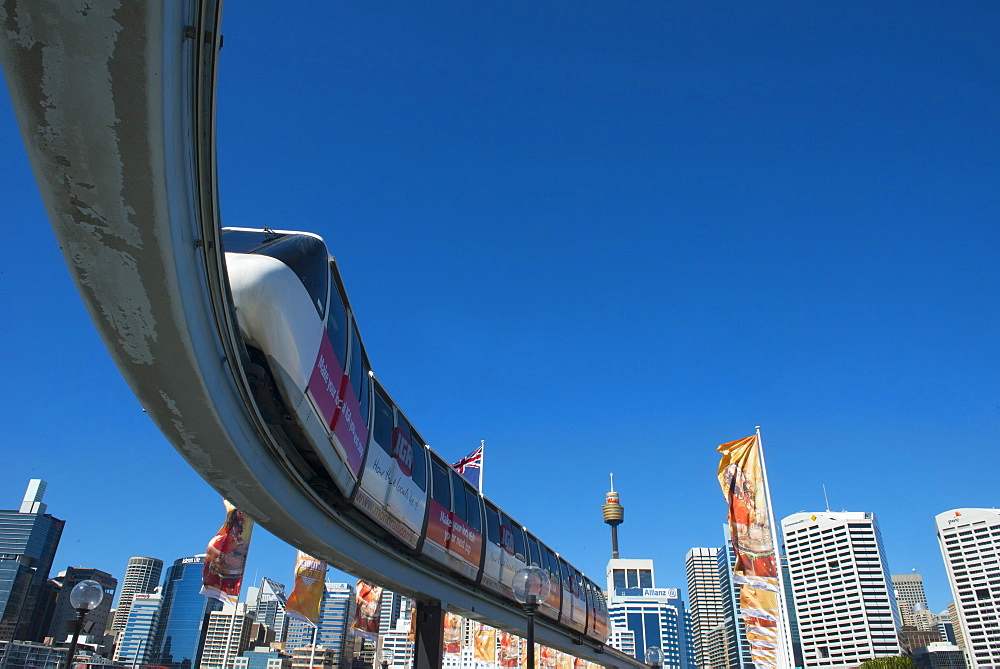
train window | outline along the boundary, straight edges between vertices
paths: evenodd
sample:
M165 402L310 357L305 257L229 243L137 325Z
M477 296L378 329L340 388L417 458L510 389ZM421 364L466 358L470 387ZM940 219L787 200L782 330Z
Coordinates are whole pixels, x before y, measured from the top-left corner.
M411 430L411 439L413 456L412 479L422 491L426 491L426 451L423 440L416 432Z
M259 253L278 259L288 266L297 276L307 291L321 319L325 317L325 308L327 291L330 275L328 262L329 258L325 244L317 238L306 235L290 235L278 243L260 250Z
M541 567L539 547L537 539L529 533L527 537L529 564L534 566Z
M519 525L515 524L512 527L515 549L515 557L524 562L527 562L527 553L523 528Z
M560 558L559 563L561 577L560 579L562 584L563 590L568 591L572 590L570 571L565 561Z
M351 329L351 359L349 371L349 377L351 385L355 393L362 405L364 421L367 421L367 402L365 396L368 391L369 376L366 372L368 366L365 361L365 357L363 349L360 342L360 338L355 324Z
M387 454L391 455L393 423L393 416L391 404L383 395L381 391L376 390L375 395L375 411L373 437L378 444Z
M469 485L465 484L466 510L466 519L471 529L481 533L482 527L482 522L480 506L480 499L478 493Z
M451 473L453 496L453 504L452 509L456 516L464 521L466 520L466 500L464 492L464 479L452 469Z
M446 509L451 510L451 494L449 480L448 470L445 465L433 458L431 459L432 497L436 502Z
M546 562L545 569L549 572L550 577L560 581L558 563L552 550L545 546L542 546L543 554Z
M499 514L496 508L491 503L486 502L485 506L487 531L487 539L495 545L500 546L500 523Z
M347 313L344 302L339 290L335 288L331 293L330 304L326 327L329 340L341 366L346 370L348 333L347 326Z

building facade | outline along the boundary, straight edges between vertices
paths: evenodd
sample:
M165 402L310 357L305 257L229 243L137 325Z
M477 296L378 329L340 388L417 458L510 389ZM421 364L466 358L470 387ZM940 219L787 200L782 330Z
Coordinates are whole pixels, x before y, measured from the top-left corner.
M248 613L246 605L241 603L234 607L225 606L222 610L210 612L199 664L201 669L233 669L237 658L249 648L252 628L254 621L252 614Z
M691 634L690 623L678 590L671 588L656 588L653 561L648 559L610 559L607 568L608 604L610 627L609 645L643 662L648 648L656 647L661 650L663 668L688 669L690 660Z
M689 550L685 557L688 596L692 633L693 664L699 667L713 667L709 651L711 634L725 619L722 585L719 578L718 567L718 555L722 548L707 548L697 547Z
M59 643L72 635L78 616L70 601L70 593L77 584L85 580L93 580L101 584L104 591L104 596L100 604L87 614L81 634L91 637L92 641L96 645L103 645L103 638L111 616L111 607L117 587L117 579L106 572L92 568L70 567L56 577L59 587L47 635ZM110 642L105 651L110 655Z
M838 669L857 666L867 659L900 655L899 635L901 624L892 587L885 553L875 515L863 512L817 512L793 514L782 520L789 571L805 666Z
M315 645L327 667L345 667L350 665L350 653L344 652L350 626L353 618L354 587L346 583L326 583L324 595L321 604L319 624L318 628L294 619L289 622L285 646L287 650L294 651L293 666L297 666L303 655L304 650L307 657L314 642L315 629Z
M927 602L921 574L911 573L913 574L892 575L891 578L903 627L914 627L921 630L931 629L927 626L926 616L918 616L917 611L927 611Z
M132 665L148 664L153 652L153 641L160 615L162 600L161 594L157 592L152 594L134 593L131 597L131 604L128 618L118 636L114 657L115 662Z
M42 641L47 630L44 618L43 596L46 591L53 560L66 522L46 513L46 506L42 501L47 484L39 479L31 479L19 509L0 511L0 640L13 640Z
M136 556L130 559L121 585L119 599L111 629L117 636L124 629L129 616L133 596L137 594L152 594L159 585L162 574L163 561L156 558Z
M153 645L152 663L173 669L197 669L206 632L209 614L222 608L222 602L200 594L202 583L202 566L205 555L177 559L168 570L164 580L161 610Z
M957 621L955 636L962 644L969 667L1000 667L1000 626L997 622L1000 615L1000 510L967 508L940 513L936 517L937 534L954 600Z
M256 622L267 627L274 635L274 641L280 643L284 641L288 622L285 612L286 597L284 584L278 583L265 577L258 588L254 588L252 597L248 588L248 607L254 613Z

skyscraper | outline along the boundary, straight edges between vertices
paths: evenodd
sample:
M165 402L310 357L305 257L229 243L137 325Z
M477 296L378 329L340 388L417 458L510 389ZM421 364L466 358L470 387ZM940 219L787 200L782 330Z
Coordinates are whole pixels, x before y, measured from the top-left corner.
M346 583L326 583L324 595L321 604L319 626L316 630L316 646L331 651L325 656L336 665L344 665L343 651L346 637L352 620L354 599L354 588ZM309 646L313 643L313 627L298 620L289 621L286 643L286 649L293 650Z
M725 656L728 669L745 669L753 666L749 644L747 643L744 623L740 608L740 586L733 581L733 572L735 561L735 555L729 526L724 524L725 548L719 551L717 556L719 580L721 588L725 631L724 636L715 633L711 636L713 643L724 642L724 651L713 646L709 653L710 657L720 658ZM721 666L715 663L714 667Z
M691 548L685 558L690 616L692 625L693 663L699 667L711 667L709 645L711 633L725 620L722 586L719 578L718 561L719 548Z
M255 597L250 598L250 589L248 589L248 608L254 612L256 621L274 632L274 642L284 642L288 621L285 612L285 604L287 600L284 585L266 577L262 579L260 587L252 589L256 591Z
M662 664L663 668L686 669L689 665L691 638L690 626L679 591L672 588L657 589L655 585L653 561L648 559L611 559L607 567L608 608L611 627L610 645L642 661L648 648L657 647L662 651Z
M161 594L157 592L152 594L136 593L131 597L131 604L128 617L123 628L119 633L114 658L115 662L136 666L149 663L149 658L153 656L153 642L159 617L162 600Z
M40 642L46 631L43 624L40 598L48 580L53 560L65 522L46 513L46 506L42 501L47 484L39 479L31 479L19 510L0 511L0 640L20 639Z
M816 512L792 514L782 521L795 606L797 611L804 663L810 667L837 668L856 666L869 659L900 654L898 635L901 626L895 599L892 593L886 556L874 514L859 512Z
M190 557L177 559L168 570L164 581L163 598L157 630L154 638L152 660L156 664L178 669L197 669L206 632L209 613L222 609L222 602L200 594L202 583L202 567L204 554Z
M163 561L157 558L145 557L131 557L128 563L121 587L119 599L111 629L117 635L124 629L128 618L133 596L140 593L145 594L152 593L158 587L162 573Z
M955 629L956 637L962 640L969 667L1000 667L1000 636L997 632L997 621L1000 610L1000 510L965 508L945 512L936 516L937 535L955 603L959 628Z
M927 602L920 574L912 573L913 574L892 575L891 578L903 626L912 626L922 630L927 629L925 620L916 615L914 611L927 610Z

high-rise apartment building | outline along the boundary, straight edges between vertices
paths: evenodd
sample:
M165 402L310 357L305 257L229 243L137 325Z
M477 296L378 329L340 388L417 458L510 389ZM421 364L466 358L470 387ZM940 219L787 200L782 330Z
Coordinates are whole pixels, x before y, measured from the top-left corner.
M177 559L168 570L164 580L163 597L159 620L153 642L152 663L174 669L196 669L199 664L207 627L209 614L222 608L221 601L200 594L202 583L202 567L204 554L190 557Z
M249 646L251 631L254 620L244 603L239 603L236 607L226 606L221 610L210 612L200 659L200 669L233 669L237 659Z
M901 626L881 537L874 514L859 512L816 512L794 514L782 520L790 576L805 666L837 669L856 666L869 659L900 654L898 635Z
M352 621L355 588L346 583L326 583L324 595L321 604L319 626L315 629L317 649L328 651L322 654L326 662L332 663L324 666L349 666L351 658L343 653L348 630ZM288 625L286 649L292 651L313 645L314 628L300 621L291 620ZM293 666L297 666L301 654L296 652Z
M117 579L104 571L92 568L69 567L54 579L59 585L58 591L47 635L58 642L72 635L78 616L70 601L70 593L77 584L85 580L93 580L101 584L104 591L104 596L100 604L88 614L84 622L83 634L94 638L95 643L102 643L111 613L111 606L117 587ZM106 650L110 654L110 643Z
M140 594L152 594L159 585L163 567L163 561L156 558L138 556L130 558L126 570L121 586L119 599L111 629L117 635L123 630L128 619L133 595Z
M689 606L692 631L693 663L698 667L713 668L710 658L710 645L712 633L725 619L725 614L722 584L719 577L718 556L722 549L697 547L689 550L685 558Z
M735 563L735 552L732 544L730 527L724 524L723 531L726 546L717 554L717 567L723 603L724 634L713 633L710 642L709 656L716 658L726 657L725 669L746 669L753 666L750 650L745 633L745 627L740 609L740 587L733 579L733 571ZM713 664L713 669L718 669L724 665ZM724 649L716 648L720 643L724 644Z
M42 594L46 589L53 560L65 522L46 513L46 506L42 501L47 484L39 479L31 479L19 510L0 511L0 640L18 639L41 642L47 629L43 619L44 608L41 604Z
M936 515L937 534L954 600L957 616L956 637L961 640L969 667L1000 667L1000 627L997 622L1000 611L1000 510L992 509L962 508Z
M656 588L655 583L653 561L648 559L610 559L607 568L608 603L610 627L610 645L640 660L644 660L646 651L652 647L658 647L662 653L663 668L686 669L689 665L691 638L690 624L679 591L672 588Z

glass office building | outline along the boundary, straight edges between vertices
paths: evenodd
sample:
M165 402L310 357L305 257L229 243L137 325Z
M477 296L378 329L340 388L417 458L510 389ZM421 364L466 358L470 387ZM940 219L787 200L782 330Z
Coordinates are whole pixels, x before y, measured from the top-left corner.
M0 511L0 640L16 639L34 641L41 641L47 629L43 629L45 607L40 605L41 596L47 584L53 560L65 522L46 513L46 505L41 501L47 484L39 479L31 479L19 510Z
M222 609L222 602L200 594L202 583L202 566L205 555L177 559L164 577L163 598L157 630L153 643L153 663L175 669L196 669L199 664L201 651L207 629L208 614Z

